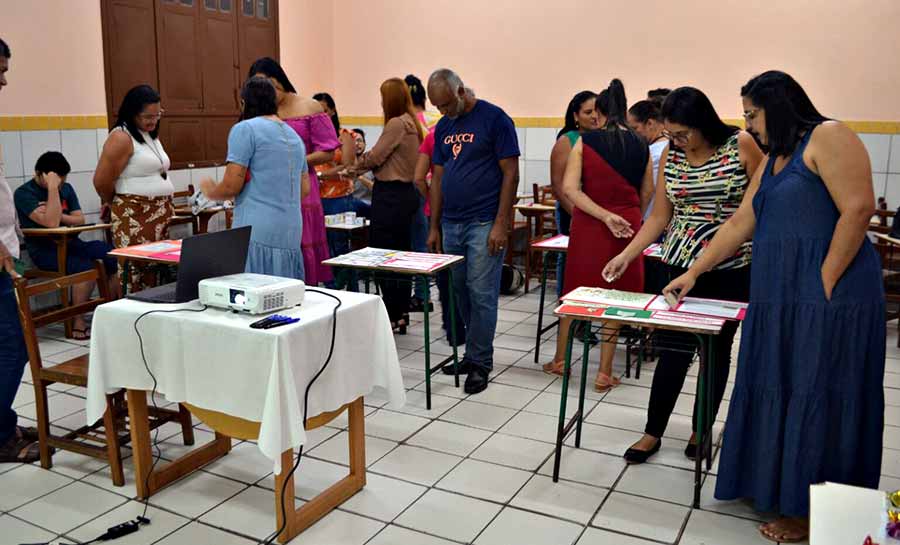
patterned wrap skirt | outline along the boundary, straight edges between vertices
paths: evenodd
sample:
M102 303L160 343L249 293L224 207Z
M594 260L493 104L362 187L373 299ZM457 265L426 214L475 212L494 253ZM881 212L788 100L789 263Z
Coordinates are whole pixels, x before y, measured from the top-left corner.
M115 195L111 205L111 213L113 229L113 246L118 248L154 242L167 239L169 223L174 215L172 196L148 197L126 194ZM156 285L157 281L156 275L145 265L133 263L129 265L128 290L131 293Z

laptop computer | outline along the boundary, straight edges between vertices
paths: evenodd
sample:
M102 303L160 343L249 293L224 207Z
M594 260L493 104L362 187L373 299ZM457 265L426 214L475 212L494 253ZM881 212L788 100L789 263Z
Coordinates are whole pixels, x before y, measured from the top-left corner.
M251 225L238 228L194 236L183 239L176 282L171 283L127 295L127 298L145 302L158 303L184 303L198 298L198 284L201 280L245 272L246 263L251 231Z

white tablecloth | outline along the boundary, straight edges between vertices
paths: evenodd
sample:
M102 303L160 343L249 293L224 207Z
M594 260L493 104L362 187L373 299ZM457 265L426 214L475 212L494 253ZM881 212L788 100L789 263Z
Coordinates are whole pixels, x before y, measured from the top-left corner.
M250 329L249 324L262 318L214 308L201 312L156 313L145 316L137 325L142 337L146 361L158 381L157 391L171 402L181 402L261 423L259 449L273 461L276 473L280 471L280 454L305 443L307 437L303 428L303 396L308 383L326 360L330 346L334 298L307 291L303 305L279 313L301 318L298 323L267 330ZM336 408L379 389L393 407L403 406L406 397L389 318L380 297L327 289L343 301L337 317L334 353L328 367L310 388L308 408L310 417ZM138 317L149 310L202 309L198 301L179 305L160 305L124 299L99 306L93 316L86 417L89 423L101 418L106 406L105 394L121 388L151 390L154 382L145 369L134 324Z

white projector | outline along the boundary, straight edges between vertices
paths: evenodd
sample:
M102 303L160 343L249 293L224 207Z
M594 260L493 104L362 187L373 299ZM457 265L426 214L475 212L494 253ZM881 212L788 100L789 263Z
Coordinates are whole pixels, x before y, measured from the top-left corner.
M198 286L200 302L205 305L255 314L269 313L301 304L304 298L305 290L304 282L296 279L250 273L242 273L201 280Z

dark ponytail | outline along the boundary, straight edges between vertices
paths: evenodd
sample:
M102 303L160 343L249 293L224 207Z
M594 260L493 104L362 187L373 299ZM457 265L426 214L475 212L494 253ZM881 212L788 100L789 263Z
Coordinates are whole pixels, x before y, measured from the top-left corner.
M623 84L618 78L614 78L610 83L607 89L605 104L605 112L602 106L601 111L607 118L607 127L612 126L624 125L627 126L627 101Z

